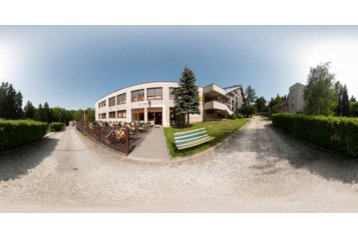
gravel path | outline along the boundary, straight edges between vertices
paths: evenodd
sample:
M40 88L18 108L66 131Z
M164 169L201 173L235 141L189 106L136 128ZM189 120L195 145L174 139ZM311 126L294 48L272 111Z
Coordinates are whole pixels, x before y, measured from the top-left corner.
M111 150L99 146L70 127L43 140L12 153L0 155L0 211L71 212L118 212L122 211L135 212L192 212L316 212L358 212L358 161L314 149L299 142L273 128L271 122L255 117L221 146L206 151L189 159L181 159L155 164L135 162Z

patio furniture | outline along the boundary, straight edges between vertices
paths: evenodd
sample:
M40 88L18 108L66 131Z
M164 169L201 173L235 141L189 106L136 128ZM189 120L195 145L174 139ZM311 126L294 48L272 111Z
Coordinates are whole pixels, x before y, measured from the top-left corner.
M180 150L196 146L205 143L214 139L216 137L213 137L209 136L205 128L201 128L199 129L178 133L174 133L175 143L178 150Z

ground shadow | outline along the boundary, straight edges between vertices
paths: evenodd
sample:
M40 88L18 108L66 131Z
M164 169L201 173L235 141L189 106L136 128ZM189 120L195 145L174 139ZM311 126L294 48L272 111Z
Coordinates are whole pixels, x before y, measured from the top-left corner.
M280 172L281 167L277 165L283 160L287 160L291 166L297 169L305 169L312 173L320 176L328 180L337 180L346 183L358 183L358 159L351 158L342 154L324 150L304 142L278 129L270 123L266 123L263 127L252 129L242 129L237 133L228 141L221 146L215 149L218 153L239 152L252 152L256 154L255 159L259 162L251 168L261 171L263 174L267 173L271 174ZM265 121L265 119L259 119Z
M316 174L328 180L338 180L345 183L352 183L350 184L358 183L358 159L353 158L336 152L326 150L307 143L277 128L271 124L269 124L264 127L280 137L286 142L285 146L290 147L290 149L282 153L281 157L287 159L291 166L298 168L303 168L309 170L311 173ZM291 152L293 153L286 153Z
M30 144L23 147L18 150L6 153L0 155L0 182L5 181L17 179L24 175L26 175L29 171L37 166L47 157L53 152L58 142L58 139L48 137L38 141Z

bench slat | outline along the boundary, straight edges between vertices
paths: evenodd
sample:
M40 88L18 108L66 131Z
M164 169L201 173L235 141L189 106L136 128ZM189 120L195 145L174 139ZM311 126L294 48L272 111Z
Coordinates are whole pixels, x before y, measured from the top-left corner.
M204 131L206 132L205 128L202 128L198 129L189 131L181 132L174 133L174 135L175 137L187 135L198 133L200 131Z
M177 145L178 149L184 149L196 146L197 145L199 145L209 141L215 138L216 137L206 137L205 139L198 141L194 142L196 143L190 143L181 145L178 147Z
M187 143L191 141L199 140L205 137L208 137L208 134L206 134L196 137L190 138L183 140L176 140L175 142L176 144L180 144Z

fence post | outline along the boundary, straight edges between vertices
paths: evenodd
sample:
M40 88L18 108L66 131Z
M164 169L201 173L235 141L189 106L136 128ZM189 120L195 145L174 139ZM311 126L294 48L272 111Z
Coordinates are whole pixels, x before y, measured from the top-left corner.
M127 126L125 129L125 142L124 146L125 150L125 154L128 155L129 153L129 129Z

